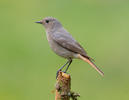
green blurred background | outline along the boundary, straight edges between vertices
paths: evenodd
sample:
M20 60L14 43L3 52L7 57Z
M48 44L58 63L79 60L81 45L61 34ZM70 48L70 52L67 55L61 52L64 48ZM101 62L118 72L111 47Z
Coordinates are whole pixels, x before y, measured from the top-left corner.
M0 85L0 100L54 100L54 93L50 92L54 90L55 82L56 82L55 75L60 66L64 64L66 60L57 56L57 55L53 53L49 47L46 37L45 31L41 24L40 25L33 22L38 21L47 16L52 16L58 19L63 25L73 36L86 50L89 56L93 57L96 61L97 65L105 72L105 76L101 77L97 72L86 63L82 61L78 60L74 60L72 64L69 69L69 73L71 74L72 78L72 90L78 92L82 95L79 100L129 100L129 1L127 0L62 0L0 0L0 21Z

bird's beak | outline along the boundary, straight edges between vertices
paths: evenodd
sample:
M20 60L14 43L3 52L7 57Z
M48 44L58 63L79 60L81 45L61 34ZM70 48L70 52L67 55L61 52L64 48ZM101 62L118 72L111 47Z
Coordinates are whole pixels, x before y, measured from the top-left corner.
M38 22L34 22L37 23L42 24L42 22L40 21L36 21Z

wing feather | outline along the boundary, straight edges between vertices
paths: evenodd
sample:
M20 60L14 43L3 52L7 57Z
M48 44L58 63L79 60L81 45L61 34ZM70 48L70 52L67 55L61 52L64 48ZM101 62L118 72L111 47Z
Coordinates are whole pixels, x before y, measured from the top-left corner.
M66 34L57 33L52 35L54 41L64 48L65 48L71 51L82 55L86 57L88 57L85 51L81 45L69 34L68 33Z

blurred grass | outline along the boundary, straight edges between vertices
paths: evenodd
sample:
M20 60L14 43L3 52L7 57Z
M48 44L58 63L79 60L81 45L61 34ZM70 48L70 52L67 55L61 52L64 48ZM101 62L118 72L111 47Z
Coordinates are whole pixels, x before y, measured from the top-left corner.
M54 90L55 78L55 74L58 68L65 63L65 60L57 56L50 50L46 37L45 32L41 25L38 25L33 22L38 21L47 16L52 16L57 18L63 25L83 46L91 57L95 58L97 64L105 73L105 77L103 78L94 70L87 64L79 60L75 60L72 64L69 70L72 76L72 89L82 94L80 100L129 100L129 51L129 13L129 1L125 0L104 0L106 1L98 0L82 0L78 1L72 0L57 0L53 1L49 0L24 0L20 1L14 0L1 0L0 3L1 20L0 25L1 29L0 30L0 100L41 100L45 99L47 100L54 99L54 95L50 91Z

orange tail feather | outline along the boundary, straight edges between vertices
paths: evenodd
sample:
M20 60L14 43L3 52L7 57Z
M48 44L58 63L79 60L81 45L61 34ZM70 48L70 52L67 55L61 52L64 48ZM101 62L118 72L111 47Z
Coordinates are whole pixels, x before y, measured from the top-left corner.
M101 71L91 60L87 58L82 56L83 55L78 54L78 57L92 66L100 75L104 76L104 72Z

